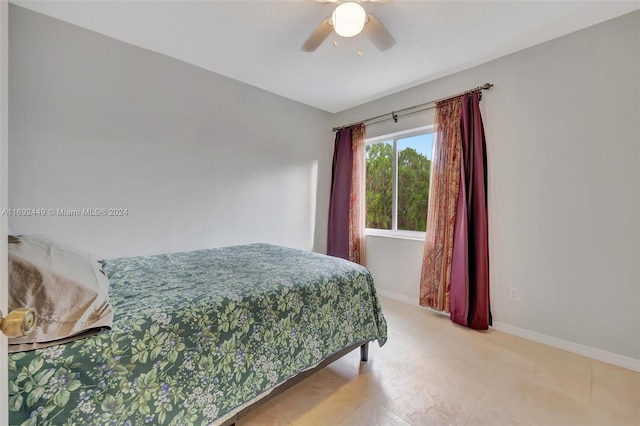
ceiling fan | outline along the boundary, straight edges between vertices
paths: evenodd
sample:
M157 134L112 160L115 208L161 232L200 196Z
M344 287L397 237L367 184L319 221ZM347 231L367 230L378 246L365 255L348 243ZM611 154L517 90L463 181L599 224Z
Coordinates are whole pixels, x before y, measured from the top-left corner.
M394 38L378 19L372 15L367 13L358 1L324 0L314 0L325 3L328 2L339 3L332 15L323 21L313 32L302 45L301 50L305 52L314 52L330 34L334 31L339 35L345 37L351 37L359 34L364 33L381 52L387 50L397 43ZM367 1L385 3L390 0L369 0Z

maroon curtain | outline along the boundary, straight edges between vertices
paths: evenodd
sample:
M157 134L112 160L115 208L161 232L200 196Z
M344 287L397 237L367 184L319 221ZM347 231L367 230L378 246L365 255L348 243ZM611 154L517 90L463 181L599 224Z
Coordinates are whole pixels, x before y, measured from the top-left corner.
M487 329L491 323L489 300L489 260L488 237L487 202L486 148L484 131L479 104L481 94L477 91L463 96L460 123L462 150L460 166L461 177L454 234L450 292L450 304L451 320L459 324L476 329Z
M332 173L332 180L330 197L328 229L327 254L333 256L349 259L349 242L350 234L349 230L350 212L350 199L352 180L353 150L352 149L352 132L351 128L337 130L335 138Z

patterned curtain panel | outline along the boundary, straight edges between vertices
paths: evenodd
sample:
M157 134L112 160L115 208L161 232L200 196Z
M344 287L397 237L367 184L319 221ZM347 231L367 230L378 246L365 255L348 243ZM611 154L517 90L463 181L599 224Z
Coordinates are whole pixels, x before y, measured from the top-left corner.
M328 243L327 254L363 264L364 260L365 191L364 186L364 125L360 124L337 131L334 148L331 194L330 198L328 232Z
M359 264L364 265L365 261L365 216L366 214L365 205L365 127L362 123L351 127L352 133L352 150L353 154L352 177L350 201L349 242L349 260Z
M462 103L462 97L456 97L436 104L436 131L434 141L434 152L432 164L430 190L427 218L427 228L421 273L420 292L420 304L440 311L450 312L450 285L454 230L460 181L461 133L460 122Z

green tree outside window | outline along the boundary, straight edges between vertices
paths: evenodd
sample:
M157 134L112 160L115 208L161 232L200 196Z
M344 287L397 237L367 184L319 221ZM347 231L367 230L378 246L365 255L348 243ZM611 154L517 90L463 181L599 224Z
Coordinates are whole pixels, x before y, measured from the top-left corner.
M393 230L393 203L394 195L397 199L397 230L401 230L425 232L428 206L431 163L430 159L433 133L424 133L417 135L368 144L365 151L366 159L366 228ZM394 194L394 164L397 171L397 189ZM394 143L396 147L397 161L394 157Z

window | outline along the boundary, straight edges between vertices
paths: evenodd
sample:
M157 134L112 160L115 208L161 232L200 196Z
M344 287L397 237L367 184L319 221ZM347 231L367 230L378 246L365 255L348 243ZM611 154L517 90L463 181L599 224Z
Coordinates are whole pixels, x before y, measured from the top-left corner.
M365 156L366 164L366 227L370 230L387 230L381 232L387 234L403 234L410 237L413 233L426 231L426 226L433 139L432 126L366 140Z

